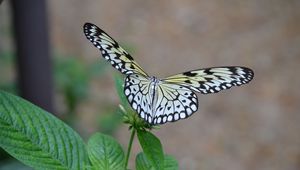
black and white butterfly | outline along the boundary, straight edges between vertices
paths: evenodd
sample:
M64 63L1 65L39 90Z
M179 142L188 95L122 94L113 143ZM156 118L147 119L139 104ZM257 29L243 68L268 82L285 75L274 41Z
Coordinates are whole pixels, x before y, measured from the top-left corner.
M167 122L172 122L189 117L191 115L198 110L198 100L195 91L203 94L216 93L222 90L231 88L233 86L239 86L247 83L252 80L254 74L252 70L248 68L239 66L216 67L194 70L171 76L163 79L159 79L153 76L149 76L134 60L115 40L95 25L87 22L84 26L84 33L89 41L90 40L101 52L103 57L115 68L127 76L125 80L124 93L133 109L137 112L140 117L152 125L163 124Z

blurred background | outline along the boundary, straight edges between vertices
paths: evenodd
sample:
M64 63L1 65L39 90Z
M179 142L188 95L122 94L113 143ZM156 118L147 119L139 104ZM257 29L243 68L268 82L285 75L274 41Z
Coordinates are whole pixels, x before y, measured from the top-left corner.
M26 1L4 0L0 6L0 89L22 96L48 110L74 128L86 141L92 133L99 131L115 136L125 149L130 135L127 126L121 125L118 110L119 100L114 84L114 78L118 73L100 57L100 53L85 37L81 28L85 22L94 23L111 35L122 45L149 74L162 77L194 69L215 66L238 65L251 67L256 75L250 84L211 95L198 95L200 103L199 111L190 118L173 123L166 124L154 132L161 140L165 152L175 156L179 163L180 169L193 170L300 170L300 93L299 89L300 83L300 0L262 0L242 1L238 0L220 1L216 0L156 1L122 0L105 0L93 1L67 0L63 1L57 0L48 1L30 0ZM29 169L17 164L1 150L0 169ZM130 164L133 168L134 157L140 150L139 144L135 141ZM31 75L38 71L39 75Z

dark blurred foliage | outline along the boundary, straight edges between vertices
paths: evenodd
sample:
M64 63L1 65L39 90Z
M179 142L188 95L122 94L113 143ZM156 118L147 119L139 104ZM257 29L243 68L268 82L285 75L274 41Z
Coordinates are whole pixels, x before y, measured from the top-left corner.
M106 111L106 112L101 114L99 117L98 121L99 129L102 133L108 134L114 136L116 132L117 128L118 129L122 122L122 117L121 110L118 108L115 107L111 109Z
M77 107L80 105L78 104L87 98L88 94L89 84L92 79L100 76L104 73L106 65L104 62L86 65L79 59L73 56L63 57L60 56L55 58L54 70L55 84L58 91L63 97L66 105L66 114L70 114L75 112Z
M16 81L13 74L14 70L13 70L15 63L15 58L13 53L12 52L4 51L0 51L0 72L3 73L8 73L6 74L2 74L0 80L0 89L1 89L14 94L18 94L18 90L16 85Z

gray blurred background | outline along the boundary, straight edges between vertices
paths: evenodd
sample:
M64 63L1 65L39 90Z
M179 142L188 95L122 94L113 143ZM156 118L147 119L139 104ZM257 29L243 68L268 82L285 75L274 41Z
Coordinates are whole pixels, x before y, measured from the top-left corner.
M60 119L65 119L86 139L95 132L101 130L101 116L113 111L118 107L119 101L114 85L113 75L117 72L112 68L103 66L103 59L98 51L84 36L82 27L85 22L95 23L128 49L136 61L151 75L162 77L194 69L215 66L237 65L246 66L254 70L255 76L250 84L211 95L198 95L200 103L199 110L190 118L173 123L166 124L153 132L160 138L166 153L174 155L179 162L180 169L195 170L300 170L300 88L300 1L294 0L254 0L250 1L230 0L226 1L210 0L175 0L171 1L109 0L94 1L90 0L83 1L77 0L52 0L47 2L50 35L51 53L52 59L63 60L75 60L85 65L99 64L103 69L98 75L88 81L88 85L82 87L87 91L84 99L76 103L76 109L71 109L72 115L76 118L67 119L66 104L59 90L55 90L54 99L56 114ZM15 48L13 38L10 3L4 0L0 7L0 59L9 64L2 64L0 71L0 83L12 82L4 87L14 86L16 78L16 72L13 65ZM130 134L127 126L122 125L116 128L113 134L126 149ZM140 145L135 141L130 164L133 168L134 155L140 151ZM2 57L6 54L13 57Z

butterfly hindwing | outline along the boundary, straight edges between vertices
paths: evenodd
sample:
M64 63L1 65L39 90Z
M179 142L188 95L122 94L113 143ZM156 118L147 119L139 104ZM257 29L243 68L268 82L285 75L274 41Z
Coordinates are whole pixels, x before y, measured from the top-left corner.
M136 74L132 74L127 76L125 80L124 93L133 109L138 113L140 117L152 125L161 124L168 122L172 122L189 117L193 113L197 111L198 107L198 100L196 94L186 87L174 84L164 83L158 84L155 90L155 96L152 92L151 85L151 81L147 78L141 75Z
M204 94L212 93L216 93L222 90L231 88L233 86L239 86L247 83L252 80L254 75L252 70L248 68L244 67L236 66L232 66L228 67L215 67L209 68L190 71L179 74L163 79L164 82L172 83L184 86L194 91Z
M151 98L149 94L150 84L151 82L145 77L141 75L137 74L132 74L127 76L125 80L124 93L127 98L129 103L134 110L138 113L140 117L147 121L148 119L149 114L152 113L151 100Z
M84 28L84 33L88 40L90 40L96 48L100 49L100 50L104 58L112 64L112 66L124 74L131 74L136 73L141 74L146 76L147 75L142 69L134 60L129 53L124 50L117 42L102 30L98 27L95 25L90 23L86 23L83 28Z
M187 88L183 86L175 84L163 83L159 84L157 90L158 95L158 99L155 105L155 112L153 120L153 124L163 124L167 122L172 122L187 118L188 117L198 110L198 100L197 96L194 92Z

